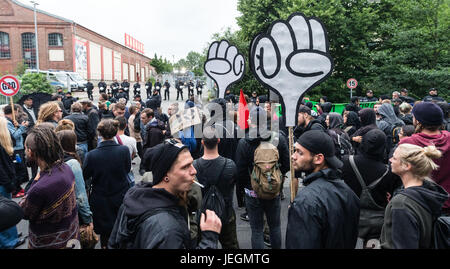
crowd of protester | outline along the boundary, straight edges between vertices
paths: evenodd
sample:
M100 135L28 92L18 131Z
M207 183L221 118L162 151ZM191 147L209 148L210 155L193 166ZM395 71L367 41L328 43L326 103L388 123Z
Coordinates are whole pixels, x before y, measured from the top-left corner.
M74 239L81 241L82 248L93 248L98 240L102 248L218 248L218 241L224 249L239 249L233 198L236 194L238 206L247 209L240 217L251 225L251 247L258 250L268 246L274 248L354 248L359 237L367 248L433 248L433 224L438 216L450 216L450 118L449 104L439 97L435 88L421 101L415 101L405 89L389 96L375 97L370 90L364 98L353 98L342 113L333 112L333 104L324 96L315 108L306 98L298 108L297 124L294 128L294 153L290 156L288 131L282 116L275 130L272 119L277 117L276 104L253 91L251 97L245 96L250 113L245 138L238 138L238 98L227 90L225 98L211 101L223 108L223 121L211 123L207 120L215 115L202 115L202 137L194 137L194 125L172 133L169 119L182 109L194 109L202 105L192 93L182 108L177 102L170 105L166 115L161 109L161 96L158 90L153 91L145 104L137 91L132 102L120 91L114 96L102 92L97 106L89 99L78 101L68 93L63 97L59 91L51 101L36 109L30 96L23 105L5 106L0 121L0 220L0 248L15 248L26 242L14 226L22 219L29 220L28 248L67 248ZM290 169L290 160L301 185L289 209L285 243L282 247L281 202L286 196L282 187ZM139 170L141 176L151 173L152 182L136 183L132 168L137 157L141 160ZM269 166L261 165L262 151L269 152ZM375 102L374 107L362 109L359 102ZM263 195L263 180L268 180L270 190ZM11 198L21 198L19 205L11 202Z

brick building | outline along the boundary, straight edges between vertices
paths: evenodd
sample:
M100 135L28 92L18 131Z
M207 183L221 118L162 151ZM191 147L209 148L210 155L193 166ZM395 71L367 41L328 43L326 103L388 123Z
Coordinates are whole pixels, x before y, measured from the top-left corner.
M76 72L86 79L94 81L104 80L108 82L116 79L120 81L127 79L131 82L139 81L144 82L150 75L156 75L154 68L148 64L152 60L140 53L80 25L75 22L41 10L37 10L37 18L39 57L39 65L41 70L63 70ZM35 31L34 22L34 8L23 4L15 0L0 0L0 74L12 73L23 60L28 68L36 69Z

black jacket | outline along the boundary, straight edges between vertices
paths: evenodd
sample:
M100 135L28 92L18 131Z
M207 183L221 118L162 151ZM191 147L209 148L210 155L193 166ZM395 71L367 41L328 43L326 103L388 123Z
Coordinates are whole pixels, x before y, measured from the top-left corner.
M2 146L0 146L0 186L3 186L6 190L8 192L12 192L14 189L14 185L16 177L15 165L14 164L12 160L11 155L10 157Z
M160 107L162 102L161 97L158 93L157 95L152 95L148 101L147 99L146 106L147 108L151 108L151 109L155 110Z
M129 91L130 85L130 83L128 82L123 82L122 81L121 86L124 90L125 91ZM128 90L124 89L127 88L128 88Z
M170 83L166 82L165 81L164 86L166 91L168 91L169 90L171 86Z
M22 220L24 216L24 213L22 209L17 203L12 200L7 198L0 195L0 232L1 232L14 226Z
M325 129L320 120L315 119L315 120L310 121L306 127L299 126L299 125L295 127L294 132L295 141L299 139L302 134L308 131L313 130L317 130L324 131L325 133Z
M99 82L98 85L99 91L102 92L106 92L107 86L108 85L104 82ZM104 88L103 91L99 88L103 87Z
M364 154L355 155L355 162L367 186L379 178L389 169L389 171L383 179L379 182L375 188L371 190L371 194L374 200L379 206L386 207L388 203L387 198L387 193L392 195L396 189L400 187L402 183L399 177L391 172L391 168L386 166L382 161L377 161L364 156ZM343 160L342 174L342 178L345 182L355 193L359 197L361 196L362 188L357 177L352 168L349 161L349 156L344 156Z
M86 156L83 165L83 175L85 180L92 178L92 190L89 201L94 218L94 229L97 234L109 234L112 230L119 208L123 201L123 197L129 188L129 184L127 176L131 168L131 159L129 151L126 146L122 146L113 141L103 141L96 149L89 152Z
M441 213L441 209L448 197L448 193L440 186L430 181L424 181L423 186L411 187L399 190L391 200L386 209L384 223L381 234L380 243L381 241L381 248L394 249L427 249L432 248L433 228L433 222Z
M89 129L88 136L88 142L92 143L92 141L96 141L97 139L97 132L96 132L98 124L99 124L100 120L99 112L94 108L93 107L88 110L84 113L88 116L88 131Z
M146 130L146 137L143 137L143 147L144 149L151 148L155 146L164 142L165 135L164 137L163 131L165 130L165 126L164 123L159 120L156 119L156 120L150 123L145 126Z
M159 82L155 82L154 88L158 90L159 92L161 90L162 86L163 85ZM159 89L156 88L159 87Z
M147 91L151 90L153 85L152 86L152 82L147 82L145 85L145 86L147 90Z
M359 199L343 180L339 179L336 171L331 169L326 169L309 175L304 181L305 188L301 189L298 193L288 212L288 220L286 236L286 249L354 249L357 241L360 204Z
M62 102L64 106L65 110L70 111L71 109L71 105L77 101L77 99L73 97L68 98L66 97L64 98L63 98Z
M249 138L247 133L245 138L241 139L238 144L236 154L236 164L238 172L238 183L240 187L246 188L249 190L253 190L251 185L250 174L253 169L254 163L254 153L257 147L260 145L261 141L270 141L271 136L265 139L260 138L262 137L254 138ZM279 161L281 173L284 174L290 170L289 152L289 148L286 139L283 135L279 135L279 140L277 148L279 152Z
M75 127L75 132L77 136L77 143L82 143L87 142L89 137L92 137L95 132L95 129L90 130L89 127L89 121L88 116L85 115L81 113L74 113L64 118L70 120L74 123Z
M179 199L163 189L153 189L151 184L134 186L127 193L125 197L109 240L108 247L113 249L121 247L121 242L128 241L129 243L122 247L133 249L189 249L193 248L206 249L217 249L218 234L210 231L202 232L202 239L198 246L193 246L191 242L190 233L188 226L188 217L187 210L183 207L179 206ZM138 217L151 210L158 212L147 218L139 225L136 224Z
M27 109L23 108L24 113L26 113L28 117L29 127L28 125L28 130L31 130L34 126L37 123L35 122L34 122L32 117L30 113L29 113ZM38 116L39 109L34 107L32 107L32 109L34 113L36 120L37 122ZM24 107L27 105L23 105Z

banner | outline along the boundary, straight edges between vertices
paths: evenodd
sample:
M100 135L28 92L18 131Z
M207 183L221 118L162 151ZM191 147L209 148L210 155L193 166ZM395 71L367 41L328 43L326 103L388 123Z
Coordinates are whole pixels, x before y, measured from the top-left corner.
M176 114L172 116L169 120L170 127L172 134L174 134L182 130L195 125L200 124L202 123L199 109L195 107L193 108L187 109L180 111Z

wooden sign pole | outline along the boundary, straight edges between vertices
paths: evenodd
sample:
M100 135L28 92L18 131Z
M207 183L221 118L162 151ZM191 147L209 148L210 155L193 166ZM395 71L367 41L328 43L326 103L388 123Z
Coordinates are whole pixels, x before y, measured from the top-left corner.
M293 149L294 141L293 143L294 138L293 133L293 127L289 127L289 151L290 157L289 155L290 162L291 184L290 183L291 197L291 203L293 202L297 194L298 188L298 179L295 178L295 172L293 166L292 156L294 152L293 153Z
M14 97L10 96L10 100L12 111L12 119L14 123L16 121L15 116L15 109L14 105L13 98Z

